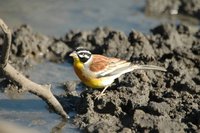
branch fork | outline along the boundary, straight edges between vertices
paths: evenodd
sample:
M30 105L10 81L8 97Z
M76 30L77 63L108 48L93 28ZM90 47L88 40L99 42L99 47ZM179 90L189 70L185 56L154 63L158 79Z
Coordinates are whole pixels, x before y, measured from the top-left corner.
M36 95L43 99L46 103L54 109L56 113L60 114L63 118L69 118L69 117L66 113L61 105L52 93L51 90L51 85L41 85L34 82L27 78L13 67L12 66L12 65L8 63L9 55L11 44L12 37L11 35L11 31L2 19L0 17L0 27L2 30L4 34L4 39L2 51L1 53L2 53L0 60L0 71L2 72L3 76L15 83L19 86L23 88L23 90L27 91Z

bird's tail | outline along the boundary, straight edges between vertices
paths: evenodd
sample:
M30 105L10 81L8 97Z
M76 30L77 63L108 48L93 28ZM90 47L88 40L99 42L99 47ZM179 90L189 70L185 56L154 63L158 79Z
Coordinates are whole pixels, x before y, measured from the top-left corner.
M157 66L151 65L138 65L128 64L128 66L126 66L122 67L110 72L103 75L104 76L114 76L115 78L121 76L123 74L136 70L154 70L166 72L167 70L165 68Z
M156 70L166 72L167 70L165 68L157 66L151 65L133 65L133 70Z

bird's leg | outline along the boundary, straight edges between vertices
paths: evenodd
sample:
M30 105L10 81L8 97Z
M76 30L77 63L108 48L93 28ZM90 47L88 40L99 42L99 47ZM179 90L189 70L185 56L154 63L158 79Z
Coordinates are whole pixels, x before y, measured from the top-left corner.
M103 97L105 90L110 86L106 86L101 92L100 94L95 97L95 99L99 99L102 95Z

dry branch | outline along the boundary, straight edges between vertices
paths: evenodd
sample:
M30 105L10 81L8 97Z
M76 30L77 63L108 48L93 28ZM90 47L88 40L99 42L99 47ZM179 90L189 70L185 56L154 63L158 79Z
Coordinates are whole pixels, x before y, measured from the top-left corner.
M2 19L0 19L0 25L2 29L5 34L4 35L4 42L2 50L2 54L0 59L0 63L1 67L5 67L8 61L10 48L11 46L11 32L7 25L6 25Z
M40 97L41 98L56 111L56 113L60 114L61 116L65 118L69 118L69 117L63 109L63 108L61 105L52 93L50 89L51 87L51 85L41 85L34 82L28 79L22 74L19 72L13 67L8 63L9 54L10 50L11 42L11 32L9 28L7 26L1 18L0 21L0 26L5 35L4 38L5 38L4 41L2 50L2 54L0 60L0 71L2 71L3 75L4 76L8 79L14 82L24 90L26 90Z

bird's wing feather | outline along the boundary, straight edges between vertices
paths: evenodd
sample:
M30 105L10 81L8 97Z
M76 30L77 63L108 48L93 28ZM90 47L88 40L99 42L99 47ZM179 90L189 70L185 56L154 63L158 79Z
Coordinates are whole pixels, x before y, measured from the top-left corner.
M124 60L119 59L115 58L110 58L100 55L93 55L93 60L91 64L90 65L90 70L95 73L97 77L110 76L117 74L125 69L128 69L130 67L131 63Z
M90 65L90 71L92 71L96 76L97 77L112 76L117 75L117 77L125 73L135 70L151 70L166 71L166 69L162 67L151 65L135 65L131 63L124 60L123 60L116 58L111 58L100 55L95 55L94 54L92 63Z
M118 68L116 65L115 69L111 69L110 71L104 72L99 75L100 77L103 76L114 76L118 77L125 73L130 72L134 70L153 70L166 72L167 70L165 68L157 66L151 65L136 65L132 64L129 62L124 62L120 61L121 64L118 65Z
M97 73L105 69L106 67L109 63L109 61L107 57L101 55L97 55L95 53L92 57L92 61L89 67L90 71Z

